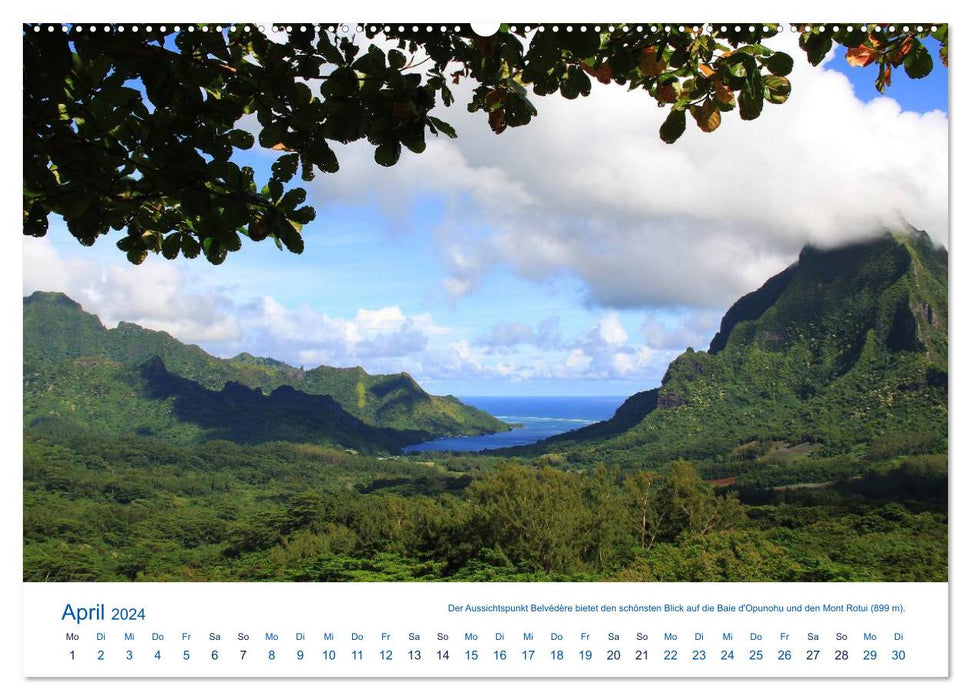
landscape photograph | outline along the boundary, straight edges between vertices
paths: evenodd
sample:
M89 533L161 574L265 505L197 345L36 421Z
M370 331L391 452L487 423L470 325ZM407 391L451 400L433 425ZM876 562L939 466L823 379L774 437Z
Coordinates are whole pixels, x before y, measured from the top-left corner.
M230 25L23 25L23 581L28 582L460 581L787 582L948 581L948 247L948 25L682 25L622 23L571 25Z

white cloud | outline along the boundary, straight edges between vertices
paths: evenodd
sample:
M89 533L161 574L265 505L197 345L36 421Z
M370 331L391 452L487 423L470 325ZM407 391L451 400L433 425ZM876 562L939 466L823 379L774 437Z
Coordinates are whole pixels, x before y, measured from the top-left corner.
M620 313L613 311L602 312L592 325L569 342L562 337L559 317L549 316L532 325L517 321L500 322L473 343L450 328L437 324L429 313L409 314L397 305L358 309L352 317L333 316L306 305L294 308L269 295L251 300L231 298L211 291L200 284L205 278L185 275L178 266L150 259L138 268L121 264L100 264L90 258L62 257L48 239L24 241L24 295L39 289L64 291L92 313L96 313L110 326L122 320L168 332L183 342L198 342L215 354L232 355L243 350L305 366L361 366L373 373L409 372L421 382L483 380L516 383L552 381L626 380L653 385L672 355L645 345L633 345Z
M626 352L619 352L614 354L610 364L620 375L629 374L637 368L637 357L634 353Z
M353 319L334 317L307 307L294 310L283 305L272 297L264 297L255 313L250 313L241 319L249 346L260 347L271 353L276 352L278 357L296 358L303 364L341 366L365 364L373 366L373 361L388 358L396 360L424 351L428 344L429 336L443 333L444 329L434 325L430 316L426 314L406 316L399 307L387 307L379 309L359 309Z
M580 349L573 349L570 353L565 362L567 368L575 372L582 373L587 371L591 366L593 359Z
M335 147L341 166L338 173L319 178L312 187L316 196L330 200L373 206L398 224L406 223L417 198L431 194L443 198L460 210L469 206L496 211L506 209L514 211L536 203L524 184L500 164L484 165L471 162L456 145L456 141L443 137L428 136L426 151L417 156L405 150L398 164L391 168L382 168L373 161L373 146L363 143ZM454 251L454 263L459 266L467 263L459 251Z
M76 256L63 259L47 238L25 240L23 247L23 295L37 291L61 291L82 305L85 310L98 315L106 326L113 327L120 321L129 321L151 329L165 331L188 343L233 341L240 337L240 327L226 309L232 305L222 295L191 292L191 285L177 266L151 258L138 267L126 263L103 264Z
M810 66L788 33L777 43L796 58L792 96L786 105L767 105L759 119L747 123L731 112L715 134L702 134L692 123L674 146L661 143L656 131L666 114L645 92L595 84L592 96L569 101L557 97L533 98L540 115L529 125L492 135L483 114L464 111L466 85L459 86L456 106L440 113L460 131L458 140L431 139L424 155L406 154L394 169L375 168L369 147L344 149L340 174L319 180L321 195L376 200L390 218L390 229L405 230L408 207L421 198L435 197L444 207L436 233L449 274L443 282L451 296L471 295L491 269L511 269L525 278L540 280L565 271L585 282L590 302L604 307L695 306L723 308L790 263L804 244L833 245L859 238L905 219L944 244L948 228L948 120L942 113L906 113L889 97L861 103L843 74Z
M488 334L479 339L478 343L490 349L502 349L513 348L520 345L534 343L536 339L536 333L530 325L519 322L502 322L491 329Z
M626 342L629 337L620 320L619 315L615 312L609 312L601 321L599 325L599 336L610 345L621 345Z
M549 375L559 377L570 377L586 380L630 380L651 383L655 382L661 369L659 363L663 361L665 365L672 357L672 353L661 353L646 345L628 345L629 336L618 313L612 311L603 314L597 324L590 328L571 343L572 347L561 363L550 363Z
M706 349L714 335L718 330L723 311L716 312L700 310L683 309L667 311L649 311L641 327L641 334L648 346L659 349L682 350L691 347L698 349Z
M540 321L535 328L528 324L516 321L507 321L501 322L492 327L487 333L477 339L477 344L483 347L487 353L509 351L524 345L529 345L542 350L560 349L563 345L559 329L560 319L556 317L549 317Z

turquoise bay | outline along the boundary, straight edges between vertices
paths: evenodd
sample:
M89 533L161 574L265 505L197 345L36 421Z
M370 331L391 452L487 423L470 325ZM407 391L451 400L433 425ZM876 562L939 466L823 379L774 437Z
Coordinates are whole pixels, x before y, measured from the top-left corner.
M488 412L504 422L518 426L509 431L481 436L443 438L406 447L404 451L408 453L432 451L477 451L530 444L557 434L584 427L592 423L610 418L626 397L579 397L460 397L463 402Z

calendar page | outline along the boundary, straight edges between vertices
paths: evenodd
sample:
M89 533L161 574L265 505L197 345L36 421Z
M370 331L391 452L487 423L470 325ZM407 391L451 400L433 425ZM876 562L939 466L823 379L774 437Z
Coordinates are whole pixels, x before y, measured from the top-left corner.
M458 692L495 692L514 679L603 680L777 679L785 693L799 679L948 679L952 674L949 611L949 251L949 25L947 16L879 16L812 22L812 12L672 21L641 8L592 20L472 23L397 8L383 16L281 10L282 23L239 12L222 22L29 20L23 24L22 481L23 676L31 688L62 693L64 679L132 692L214 688L190 679L221 679L243 694L268 692L241 679L344 682L342 690L375 679L437 681Z

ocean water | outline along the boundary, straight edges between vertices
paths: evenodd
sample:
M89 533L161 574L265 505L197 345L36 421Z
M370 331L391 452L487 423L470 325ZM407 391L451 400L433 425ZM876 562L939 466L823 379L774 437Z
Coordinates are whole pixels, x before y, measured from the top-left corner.
M584 427L592 423L610 418L626 397L599 397L460 397L463 402L488 412L504 422L522 425L513 430L489 435L467 437L445 438L405 447L404 452L445 451L473 451L527 445L557 434Z

